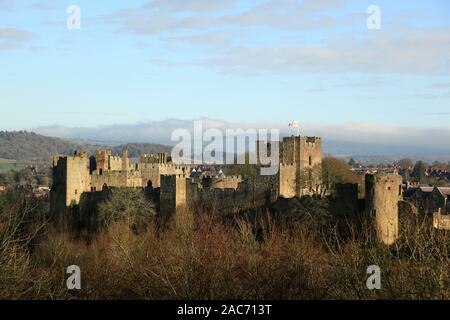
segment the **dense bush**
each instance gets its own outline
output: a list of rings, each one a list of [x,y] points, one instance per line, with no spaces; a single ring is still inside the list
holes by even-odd
[[[233,224],[207,214],[196,213],[186,210],[177,214],[165,230],[161,231],[151,218],[145,230],[135,233],[127,219],[114,219],[87,244],[82,240],[75,240],[69,232],[54,229],[41,220],[32,218],[25,203],[15,200],[1,206],[0,239],[0,298],[63,299],[73,298],[88,299],[371,299],[379,298],[394,299],[449,299],[450,233],[432,229],[428,221],[402,220],[402,236],[395,246],[387,247],[375,240],[371,227],[364,225],[345,238],[341,237],[334,228],[313,223],[314,215],[308,213],[309,219],[294,219],[288,224],[280,224],[272,217],[257,220],[259,228],[255,228],[255,221],[236,216]],[[75,264],[81,267],[82,291],[70,293],[65,286],[67,267]],[[369,291],[366,286],[368,265],[379,265],[382,272],[382,290]],[[33,237],[38,245],[29,246]],[[110,210],[116,210],[117,206],[111,206]],[[302,206],[308,209],[308,202]]]

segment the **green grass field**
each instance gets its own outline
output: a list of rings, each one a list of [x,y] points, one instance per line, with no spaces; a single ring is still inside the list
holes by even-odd
[[[0,157],[0,173],[5,173],[11,170],[19,171],[20,170],[26,167],[26,165],[15,160],[5,159],[1,159]]]

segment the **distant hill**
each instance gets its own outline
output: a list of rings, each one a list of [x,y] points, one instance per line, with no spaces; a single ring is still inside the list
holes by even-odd
[[[56,154],[72,154],[75,150],[79,150],[83,147],[75,143],[66,141],[58,138],[48,137],[25,131],[10,132],[4,131],[0,131],[0,158],[17,160],[22,161],[44,161],[46,160],[51,161],[52,156]]]
[[[77,150],[84,150],[94,155],[96,149],[100,149],[104,148],[111,149],[114,154],[121,154],[123,148],[127,148],[129,152],[129,157],[138,157],[142,154],[155,154],[159,152],[170,152],[171,148],[160,144],[140,143],[133,143],[111,147],[106,144],[82,144],[57,138],[40,135],[32,132],[22,131],[9,132],[5,131],[0,131],[0,158],[9,159],[25,162],[50,162],[54,155],[71,155]]]

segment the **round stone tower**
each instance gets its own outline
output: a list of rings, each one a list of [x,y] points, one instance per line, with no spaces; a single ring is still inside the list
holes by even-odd
[[[394,244],[398,237],[398,203],[402,198],[402,178],[400,175],[393,173],[380,173],[378,174],[367,174],[365,179],[366,191],[366,200],[365,202],[367,215],[373,219],[378,239],[388,245]]]

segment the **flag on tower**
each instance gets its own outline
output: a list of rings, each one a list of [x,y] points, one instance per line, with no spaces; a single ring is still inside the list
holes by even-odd
[[[291,127],[295,128],[298,127],[299,127],[299,121],[294,121],[290,122],[288,126]]]

